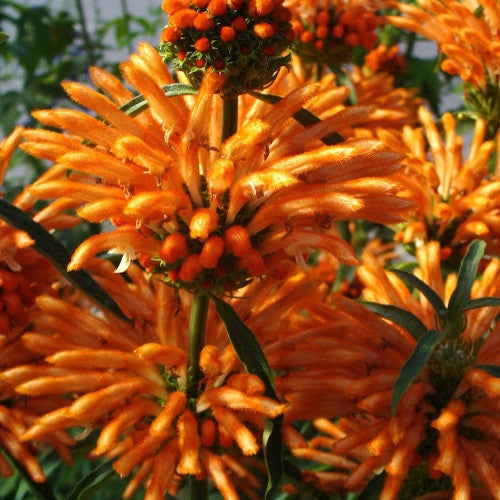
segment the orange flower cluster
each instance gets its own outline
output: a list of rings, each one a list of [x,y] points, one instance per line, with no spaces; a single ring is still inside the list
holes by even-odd
[[[199,88],[203,75],[208,71],[216,71],[228,76],[221,91],[225,95],[236,95],[266,86],[275,76],[280,67],[287,64],[287,56],[283,56],[282,52],[287,49],[294,38],[294,33],[289,22],[291,18],[291,12],[283,6],[283,0],[252,1],[240,0],[181,1],[175,0],[164,0],[161,7],[168,15],[168,24],[164,29],[161,36],[160,52],[166,60],[173,60],[174,68],[184,72],[193,84]]]
[[[500,34],[498,30],[500,15],[500,5],[494,0],[472,0],[441,2],[437,0],[419,0],[415,6],[399,2],[391,2],[387,4],[400,10],[405,16],[387,16],[387,20],[395,26],[418,33],[428,39],[436,42],[444,57],[441,63],[441,69],[453,75],[457,74],[468,85],[464,96],[469,106],[477,116],[487,119],[492,130],[496,131],[500,123],[499,111],[499,90],[500,59],[498,55],[500,47]]]
[[[28,209],[36,199],[59,199],[50,205],[52,210],[76,208],[79,216],[91,222],[111,221],[115,226],[112,231],[93,236],[83,242],[73,255],[69,269],[80,269],[97,253],[111,250],[124,256],[117,271],[124,271],[130,262],[142,255],[148,256],[142,261],[153,273],[160,273],[170,285],[196,291],[212,291],[220,295],[246,284],[250,278],[267,273],[281,273],[282,263],[292,257],[304,268],[305,255],[316,249],[330,252],[342,262],[352,264],[357,260],[350,246],[335,234],[331,221],[364,218],[383,223],[400,222],[412,204],[396,195],[400,188],[387,177],[400,167],[400,156],[391,152],[377,139],[353,139],[326,146],[320,140],[334,130],[348,129],[367,113],[366,107],[346,109],[342,103],[346,96],[345,88],[332,92],[315,83],[291,93],[276,106],[264,108],[258,104],[244,117],[239,131],[221,144],[220,131],[204,116],[220,114],[220,101],[212,92],[213,79],[208,75],[194,101],[188,97],[167,98],[160,86],[173,80],[157,54],[150,46],[143,44],[139,53],[121,67],[124,75],[144,96],[151,109],[132,118],[119,107],[132,96],[112,75],[94,68],[91,74],[97,86],[109,93],[113,99],[77,83],[64,83],[65,89],[74,100],[101,115],[105,122],[77,110],[39,110],[34,114],[42,123],[69,131],[71,135],[38,129],[26,131],[23,149],[36,156],[57,162],[49,171],[21,194],[16,202]],[[312,110],[330,108],[328,121],[305,128],[293,119],[293,114],[306,104]],[[290,141],[293,136],[301,138],[299,143]]]
[[[391,399],[392,389],[402,367],[413,350],[416,341],[402,328],[370,313],[360,304],[341,296],[335,296],[336,313],[330,311],[331,319],[323,328],[309,331],[288,340],[288,344],[315,368],[306,374],[291,372],[279,383],[291,388],[301,382],[309,388],[308,397],[321,401],[320,391],[328,387],[330,415],[342,417],[334,424],[320,417],[314,424],[324,435],[317,436],[306,446],[291,450],[297,457],[310,459],[331,466],[334,471],[306,472],[306,476],[328,491],[360,489],[368,477],[384,468],[387,476],[380,498],[397,498],[398,494],[414,496],[420,491],[454,489],[454,498],[471,498],[471,487],[482,485],[482,498],[498,496],[500,485],[500,444],[496,426],[500,386],[497,378],[480,369],[482,365],[494,363],[500,340],[498,323],[490,333],[489,328],[499,308],[474,309],[467,313],[467,326],[454,346],[445,342],[437,348],[429,364],[403,396],[395,414],[391,416]],[[363,298],[402,308],[413,313],[429,328],[437,328],[435,311],[425,298],[416,299],[398,277],[384,270],[380,260],[367,251],[357,272],[364,285]],[[420,248],[417,253],[419,265],[417,271],[422,279],[447,301],[456,284],[456,276],[451,274],[444,283],[440,269],[440,247],[434,242]],[[494,259],[486,268],[481,278],[472,287],[472,298],[487,296],[500,296],[500,261]],[[306,356],[305,345],[314,340],[328,341],[333,351],[324,357],[330,360],[330,364]],[[296,405],[292,401],[286,411],[287,418],[304,418],[306,405]],[[317,414],[327,415],[324,402]]]
[[[296,51],[304,61],[330,66],[348,61],[352,54],[352,49],[357,46],[361,46],[368,50],[372,50],[377,41],[376,28],[380,24],[380,20],[372,10],[361,2],[337,1],[333,2],[311,1],[309,2],[291,2],[295,15],[292,22],[297,38]]]
[[[380,137],[395,150],[408,154],[404,175],[409,197],[417,203],[419,208],[416,219],[401,230],[396,237],[400,242],[419,244],[423,241],[440,240],[443,251],[443,258],[457,257],[473,239],[479,238],[488,242],[487,251],[493,255],[498,254],[500,250],[499,240],[500,236],[499,216],[500,200],[495,194],[500,186],[500,180],[495,173],[490,173],[489,161],[495,150],[494,142],[485,140],[487,126],[484,120],[477,119],[471,145],[467,157],[463,158],[463,138],[457,134],[455,120],[450,113],[445,113],[441,119],[444,132],[443,138],[429,111],[422,107],[418,112],[423,129],[405,128],[400,139],[385,131],[381,131]]]

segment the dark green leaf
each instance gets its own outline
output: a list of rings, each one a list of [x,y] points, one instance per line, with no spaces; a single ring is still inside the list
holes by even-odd
[[[484,254],[486,243],[481,240],[474,240],[469,246],[467,251],[461,262],[457,277],[457,285],[450,298],[448,308],[450,315],[460,314],[466,305],[470,300],[470,292],[475,279],[480,261]]]
[[[395,270],[391,270],[404,281],[418,289],[427,299],[431,304],[440,318],[443,319],[446,312],[446,307],[444,303],[437,293],[425,283],[414,275],[404,271],[393,269]]]
[[[271,499],[274,492],[281,480],[283,472],[283,462],[282,439],[281,432],[284,418],[282,414],[272,419],[268,418],[265,419],[263,434],[263,448],[264,458],[268,474],[268,480],[265,497],[267,500]]]
[[[218,297],[212,296],[218,314],[225,324],[229,339],[238,357],[248,372],[258,376],[263,382],[266,389],[264,394],[274,399],[278,399],[275,389],[273,377],[268,363],[260,345],[252,332],[244,323],[231,306]],[[282,415],[272,419],[266,419],[263,438],[263,450],[268,472],[268,483],[266,491],[266,498],[270,498],[270,496],[280,482],[283,468],[281,429],[283,420]]]
[[[462,311],[465,311],[478,308],[485,307],[493,307],[500,306],[500,297],[483,297],[471,300],[462,308]]]
[[[480,369],[486,372],[490,375],[500,378],[500,366],[494,365],[487,364],[483,365],[479,365],[472,367],[475,368]]]
[[[121,319],[130,322],[131,320],[125,316],[117,304],[87,272],[83,270],[75,271],[67,271],[66,269],[71,258],[69,253],[62,243],[46,230],[43,226],[32,220],[29,215],[15,206],[0,198],[0,217],[4,219],[8,224],[18,229],[25,231],[34,241],[34,249],[50,261],[59,272],[71,283],[77,288],[90,297],[97,303],[108,310]]]
[[[368,309],[383,317],[396,323],[406,329],[415,339],[419,339],[427,330],[427,328],[423,322],[416,316],[407,310],[391,305],[380,304],[373,302],[362,301],[362,304]]]
[[[131,116],[135,116],[148,109],[150,104],[147,101],[142,95],[138,95],[120,107],[121,110]],[[173,97],[183,95],[193,95],[197,93],[197,89],[189,84],[173,83],[162,87],[167,97]]]
[[[395,414],[398,404],[413,382],[423,370],[435,348],[444,336],[443,332],[436,330],[429,330],[418,341],[412,354],[402,368],[393,390],[392,397],[392,414]]]
[[[385,471],[377,475],[372,478],[363,490],[358,497],[358,500],[379,500],[382,491],[385,483],[387,473]]]
[[[293,115],[294,119],[304,126],[309,126],[321,122],[319,118],[308,110],[302,108]],[[254,97],[270,104],[276,104],[282,100],[281,96],[270,94],[265,94],[253,91],[249,93]],[[334,131],[321,139],[324,144],[329,145],[334,145],[344,141],[344,137]]]
[[[97,491],[111,479],[116,475],[116,474],[111,465],[111,461],[104,462],[98,466],[78,482],[78,483],[69,495],[66,500],[92,500],[95,496],[96,491]]]
[[[274,399],[278,399],[275,391],[274,380],[269,365],[260,345],[256,339],[253,333],[237,314],[233,307],[216,296],[211,296],[216,306],[217,313],[223,321],[226,327],[229,339],[238,357],[245,367],[248,372],[256,375],[264,382],[266,389],[266,395]]]
[[[0,31],[0,43],[5,42],[9,37],[5,32]]]

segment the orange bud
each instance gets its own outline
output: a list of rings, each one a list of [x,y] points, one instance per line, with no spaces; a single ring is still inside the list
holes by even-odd
[[[231,22],[231,26],[237,31],[242,32],[246,31],[247,27],[247,24],[244,18],[240,16],[238,16]]]
[[[248,12],[250,16],[255,17],[265,16],[269,14],[273,11],[274,7],[274,2],[271,0],[248,0]]]
[[[212,345],[207,345],[203,347],[200,353],[200,357],[199,364],[201,369],[203,373],[206,377],[211,377],[215,376],[221,372],[222,366],[218,349]]]
[[[163,30],[160,38],[161,42],[166,43],[168,42],[175,43],[181,38],[181,31],[176,28],[172,26],[168,26],[163,29]]]
[[[250,251],[252,249],[250,239],[246,229],[238,225],[234,225],[227,229],[225,233],[225,241],[228,248],[231,253],[238,257],[245,257]]]
[[[169,21],[170,25],[177,28],[182,29],[190,28],[194,26],[194,19],[197,17],[198,13],[194,10],[188,8],[182,9],[176,12],[169,17]]]
[[[209,3],[209,0],[192,0],[191,3],[194,7],[198,7],[198,8],[202,9],[206,8]]]
[[[200,254],[191,254],[186,258],[181,267],[179,274],[179,278],[184,281],[189,282],[193,282],[196,277],[203,269],[203,267],[200,263]]]
[[[316,37],[320,39],[324,39],[327,38],[329,30],[328,31],[328,26],[322,25],[316,29]]]
[[[232,27],[228,26],[221,27],[220,36],[223,42],[229,43],[235,40],[236,36],[236,32]]]
[[[253,29],[254,32],[256,36],[262,39],[266,39],[272,37],[275,33],[275,28],[272,24],[265,22],[259,22],[261,23],[256,23]]]
[[[215,268],[219,260],[223,253],[225,248],[225,244],[223,238],[216,236],[211,236],[206,242],[203,247],[202,251],[200,255],[200,264],[204,267],[210,269]]]
[[[200,12],[194,20],[194,27],[198,30],[204,32],[210,30],[213,26],[213,20],[208,12]]]
[[[17,285],[17,281],[16,277],[12,272],[5,269],[0,269],[0,286],[5,292],[9,292],[15,290]]]
[[[304,31],[300,36],[300,41],[303,43],[312,43],[314,40],[314,35],[309,31]]]
[[[329,12],[326,10],[318,12],[318,13],[316,17],[316,23],[319,25],[324,25],[328,24],[330,17]]]
[[[208,5],[208,11],[214,16],[221,16],[225,15],[227,10],[227,6],[225,0],[211,0]]]
[[[240,260],[241,267],[247,270],[251,276],[257,277],[261,275],[265,272],[266,268],[263,258],[257,250],[251,248]]]
[[[210,41],[207,37],[203,37],[199,39],[194,43],[194,48],[200,52],[204,53],[209,51],[211,47],[210,42]]]
[[[199,208],[194,212],[189,225],[191,238],[197,238],[201,240],[206,240],[209,236],[218,226],[218,217],[216,212],[209,208]]]
[[[189,250],[187,238],[183,235],[179,233],[172,233],[167,236],[163,242],[160,248],[159,253],[160,258],[167,263],[173,263],[179,259],[184,259],[189,254]]]
[[[189,6],[190,1],[188,0],[163,0],[162,3],[161,7],[164,12],[170,15],[171,15],[180,10],[188,8]]]

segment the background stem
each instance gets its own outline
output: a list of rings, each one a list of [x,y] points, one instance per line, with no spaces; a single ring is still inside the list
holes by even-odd
[[[238,98],[236,95],[231,97],[223,97],[223,112],[222,135],[222,141],[225,141],[229,137],[235,133],[236,133],[238,124]]]

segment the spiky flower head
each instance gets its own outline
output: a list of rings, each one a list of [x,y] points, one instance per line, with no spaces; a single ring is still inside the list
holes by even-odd
[[[161,8],[169,15],[168,24],[164,29],[161,36],[160,52],[165,60],[172,60],[174,69],[184,72],[194,86],[199,87],[204,74],[209,71],[220,72],[228,77],[221,92],[225,95],[238,95],[254,89],[261,89],[273,80],[281,67],[288,64],[290,55],[282,55],[294,38],[294,33],[289,22],[291,18],[291,12],[282,5],[283,0],[164,0]]]

